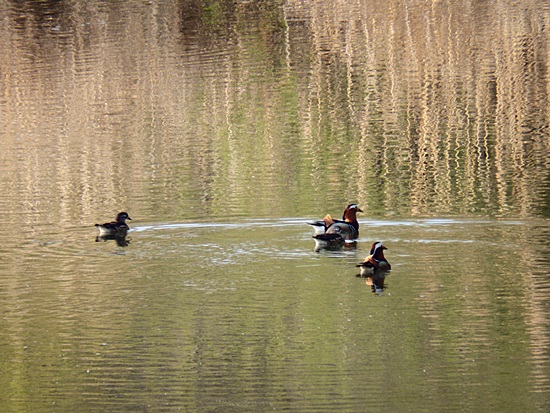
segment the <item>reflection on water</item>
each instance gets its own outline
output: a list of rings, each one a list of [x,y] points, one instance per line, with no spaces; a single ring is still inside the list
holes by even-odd
[[[96,243],[90,238],[75,245],[71,240],[96,231],[93,227],[68,230],[40,238],[40,243],[21,239],[17,243],[18,256],[7,256],[13,276],[0,278],[3,335],[0,344],[0,362],[9,375],[2,375],[2,411],[19,411],[25,406],[33,411],[226,410],[360,411],[366,406],[375,411],[433,410],[470,411],[544,411],[548,408],[549,286],[548,225],[543,222],[448,220],[394,221],[360,221],[364,232],[353,250],[312,252],[308,219],[256,220],[212,224],[204,222],[135,225],[131,244],[121,249],[113,242]],[[369,254],[373,239],[383,239],[393,266],[382,294],[374,294],[357,273],[356,263]]]
[[[549,411],[549,208],[548,63],[550,10],[545,0],[492,2],[391,0],[384,2],[220,1],[130,2],[129,1],[0,2],[0,209],[3,229],[0,235],[0,370],[0,411],[343,411]],[[361,234],[354,248],[315,252],[308,221],[352,202],[362,205]],[[376,239],[388,246],[392,270],[382,294],[375,294],[355,272]],[[122,210],[131,212],[133,229],[126,238],[96,239],[95,223]]]
[[[118,246],[123,247],[128,246],[131,240],[127,239],[127,234],[121,234],[123,235],[116,234],[114,235],[98,235],[96,238],[96,242],[100,242],[115,241]]]
[[[547,100],[548,33],[544,29],[549,10],[544,1],[535,1],[519,9],[515,2],[485,5],[463,2],[434,2],[431,8],[419,2],[317,2],[313,5],[290,1],[281,6],[270,2],[240,2],[206,7],[200,2],[149,4],[88,2],[64,3],[46,1],[38,3],[2,3],[2,79],[0,94],[3,194],[4,211],[24,211],[24,219],[32,221],[31,213],[68,223],[80,216],[93,220],[98,210],[128,207],[144,216],[171,219],[235,216],[281,216],[310,214],[313,201],[333,209],[351,199],[364,206],[368,214],[418,215],[465,214],[508,216],[548,215],[548,137]]]

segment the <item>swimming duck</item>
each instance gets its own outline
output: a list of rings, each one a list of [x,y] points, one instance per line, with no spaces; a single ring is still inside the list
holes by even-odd
[[[381,242],[374,242],[371,248],[370,253],[363,262],[357,264],[356,267],[360,267],[360,274],[357,276],[367,277],[366,284],[372,286],[373,291],[381,291],[384,287],[384,282],[387,272],[391,270],[391,266],[385,257],[383,251],[387,249]]]
[[[108,223],[100,224],[95,224],[99,231],[100,236],[111,235],[125,235],[129,231],[129,227],[126,223],[126,220],[132,220],[126,212],[121,212],[116,216],[116,220]]]
[[[320,234],[338,234],[345,240],[354,240],[358,238],[359,234],[359,224],[355,215],[359,212],[363,212],[358,206],[357,204],[349,204],[345,209],[343,215],[342,220],[336,220],[332,218],[330,214],[327,214],[323,220],[316,221],[308,223],[314,227],[315,233],[314,237]]]
[[[323,249],[330,250],[337,250],[343,247],[345,243],[345,239],[342,235],[333,233],[333,234],[324,233],[318,234],[312,236],[315,242],[315,246],[314,251],[318,252]]]

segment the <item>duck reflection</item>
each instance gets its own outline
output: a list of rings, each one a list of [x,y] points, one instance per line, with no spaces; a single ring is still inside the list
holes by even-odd
[[[126,247],[130,244],[130,240],[126,240],[126,234],[110,234],[106,235],[98,235],[96,238],[96,242],[101,242],[101,241],[105,242],[109,241],[114,240],[118,246],[122,247]]]
[[[387,273],[391,270],[391,266],[385,257],[383,251],[388,249],[380,242],[374,242],[371,248],[370,253],[363,262],[357,264],[356,267],[360,267],[360,273],[356,276],[366,278],[366,284],[371,286],[372,292],[382,292],[385,286],[384,284]]]

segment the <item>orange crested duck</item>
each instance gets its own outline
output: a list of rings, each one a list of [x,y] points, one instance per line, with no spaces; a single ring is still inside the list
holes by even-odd
[[[132,220],[126,212],[121,212],[116,215],[116,220],[108,223],[100,224],[95,224],[99,231],[99,236],[105,236],[114,235],[125,236],[130,229],[126,223],[126,220]]]
[[[357,276],[367,277],[366,284],[372,286],[373,291],[382,291],[384,287],[384,283],[387,272],[391,270],[391,266],[385,257],[383,251],[387,249],[381,242],[374,242],[370,251],[370,253],[363,262],[357,264],[356,267],[360,267],[360,274]]]
[[[359,235],[359,224],[355,215],[359,212],[363,212],[358,206],[357,204],[350,204],[344,209],[342,220],[334,220],[329,213],[321,220],[308,223],[313,226],[315,230],[315,235],[313,236],[316,240],[320,235],[329,234],[336,234],[343,238],[344,241],[348,241],[357,239]]]

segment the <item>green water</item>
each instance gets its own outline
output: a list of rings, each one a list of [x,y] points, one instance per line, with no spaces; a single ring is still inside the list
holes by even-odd
[[[550,303],[548,80],[548,6],[542,0],[528,3],[414,2],[223,2],[55,2],[0,3],[0,123],[0,312],[0,412],[241,412],[245,411],[346,412],[463,411],[546,412],[550,407]],[[309,222],[329,213],[338,218],[350,201],[362,207],[358,244],[336,251],[315,252]],[[384,242],[392,268],[385,291],[376,294],[355,273],[375,240]],[[133,217],[124,246],[96,240],[95,224],[110,221],[122,209]]]

